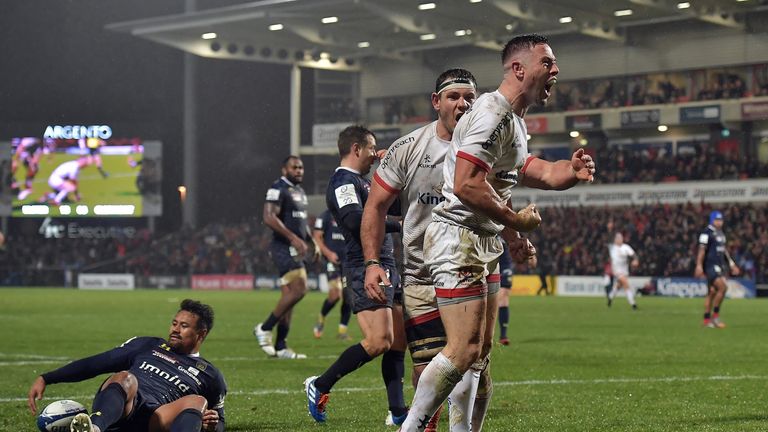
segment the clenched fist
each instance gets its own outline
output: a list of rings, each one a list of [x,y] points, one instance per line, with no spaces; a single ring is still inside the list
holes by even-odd
[[[541,223],[541,216],[536,208],[535,204],[530,204],[526,207],[518,212],[514,222],[510,227],[511,228],[519,232],[528,232],[538,228]]]

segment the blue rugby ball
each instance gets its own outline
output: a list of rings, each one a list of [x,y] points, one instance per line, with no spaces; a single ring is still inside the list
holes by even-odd
[[[41,432],[69,432],[71,422],[76,415],[82,413],[87,413],[87,409],[81,404],[75,401],[69,400],[60,400],[51,403],[41,412],[37,419],[37,426]]]

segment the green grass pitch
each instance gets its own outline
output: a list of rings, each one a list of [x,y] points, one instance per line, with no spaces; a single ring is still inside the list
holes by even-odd
[[[70,205],[86,204],[90,209],[89,216],[93,216],[93,207],[98,204],[125,205],[135,205],[135,215],[142,215],[142,197],[136,186],[136,178],[140,168],[128,165],[128,155],[102,155],[103,169],[110,175],[106,178],[102,178],[95,165],[88,166],[81,169],[79,176],[78,188],[82,199],[78,202],[69,202]],[[49,176],[61,163],[78,159],[77,155],[56,153],[41,156],[39,170],[33,182],[33,192],[23,201],[19,201],[13,196],[13,205],[12,216],[23,216],[20,205],[27,204],[36,204],[43,195],[52,191],[48,183]],[[25,166],[20,166],[15,174],[17,179],[22,186],[26,173]],[[61,216],[56,208],[52,206],[49,215],[54,217]],[[137,161],[141,160],[141,155],[133,154],[132,158]],[[78,217],[73,208],[71,213],[65,217]],[[68,199],[75,200],[71,194]]]
[[[730,300],[724,304],[722,317],[729,327],[722,330],[701,328],[702,299],[639,298],[640,310],[634,313],[621,298],[610,310],[600,298],[516,297],[511,299],[510,347],[496,346],[492,354],[492,372],[495,389],[485,431],[768,431],[768,379],[764,300]],[[228,431],[395,431],[382,423],[387,410],[378,359],[340,381],[330,398],[328,424],[319,426],[307,414],[302,382],[306,376],[321,373],[348,344],[334,339],[339,310],[332,310],[324,339],[315,340],[310,331],[324,296],[311,292],[295,309],[289,345],[311,357],[306,360],[279,360],[265,358],[251,334],[253,324],[265,318],[277,300],[277,292],[207,292],[171,291],[95,292],[55,289],[1,289],[0,300],[0,431],[36,431],[25,403],[27,389],[37,374],[61,366],[67,361],[106,350],[135,335],[167,336],[167,327],[181,299],[192,296],[214,306],[217,321],[201,353],[224,372],[230,391],[226,404]],[[102,378],[95,378],[84,383],[49,385],[42,406],[56,399],[71,398],[89,407],[94,393]],[[406,374],[406,401],[414,394]],[[351,327],[354,338],[360,337],[356,323]],[[440,431],[448,431],[444,417]]]

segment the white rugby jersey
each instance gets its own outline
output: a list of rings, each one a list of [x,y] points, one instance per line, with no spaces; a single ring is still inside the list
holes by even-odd
[[[629,259],[635,256],[635,252],[632,247],[625,243],[619,246],[612,243],[609,247],[609,251],[610,255],[612,272],[614,276],[629,275]]]
[[[392,194],[398,194],[401,202],[401,213],[404,217],[403,221],[402,240],[404,249],[403,260],[403,285],[431,285],[431,275],[424,261],[423,244],[425,231],[431,220],[432,209],[444,199],[441,193],[441,186],[443,179],[443,162],[451,142],[441,139],[437,134],[437,120],[399,139],[391,146],[374,174],[374,181]]]
[[[454,177],[457,157],[467,160],[486,170],[488,182],[505,203],[510,199],[512,189],[518,183],[532,157],[527,148],[527,130],[523,119],[512,111],[512,106],[499,91],[482,94],[475,102],[472,107],[459,121],[454,131],[451,145],[445,159],[443,170],[444,183],[441,194],[447,199],[433,209],[434,219],[461,226],[482,234],[497,234],[503,230],[504,226],[483,215],[478,214],[466,207],[454,194]]]
[[[79,164],[77,160],[73,160],[61,164],[54,170],[50,176],[52,178],[59,178],[69,180],[76,180],[78,176],[80,168]]]

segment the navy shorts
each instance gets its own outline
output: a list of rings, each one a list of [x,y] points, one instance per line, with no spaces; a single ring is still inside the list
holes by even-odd
[[[724,266],[715,264],[705,265],[705,271],[709,285],[713,284],[716,279],[720,277],[726,276]]]
[[[342,277],[342,266],[334,264],[331,262],[326,262],[326,273],[328,281]]]
[[[505,250],[500,257],[499,262],[500,275],[501,279],[500,282],[500,286],[503,288],[511,289],[512,286],[513,268],[514,265],[510,256],[508,252]]]
[[[391,308],[395,303],[402,304],[402,289],[399,276],[394,266],[381,265],[388,273],[390,281],[392,285],[386,288],[387,301],[385,305],[374,301],[367,296],[364,286],[365,270],[364,266],[345,268],[343,270],[344,275],[343,284],[345,292],[350,293],[353,313],[357,313],[366,310],[375,310],[383,307],[387,307]]]
[[[298,255],[293,247],[283,243],[273,242],[270,247],[270,255],[281,277],[287,273],[293,270],[304,268],[303,257]]]

